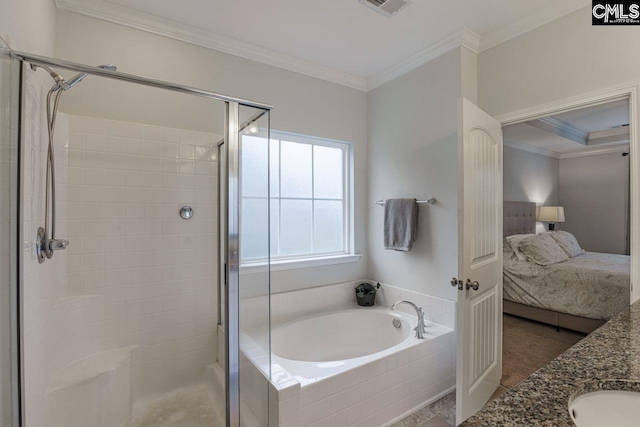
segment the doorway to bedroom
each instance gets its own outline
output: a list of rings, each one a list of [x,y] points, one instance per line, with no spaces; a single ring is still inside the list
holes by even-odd
[[[504,149],[503,154],[503,319],[502,378],[495,397],[509,390],[630,305],[631,241],[631,151],[630,102],[627,96],[503,126]]]

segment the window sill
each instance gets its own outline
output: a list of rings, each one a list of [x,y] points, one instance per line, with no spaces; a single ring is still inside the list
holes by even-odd
[[[364,255],[361,254],[342,254],[344,255],[339,255],[319,257],[295,259],[271,261],[271,271],[280,271],[305,268],[333,265],[356,262]],[[240,267],[240,273],[245,274],[262,273],[267,271],[267,264],[261,262],[259,263],[249,263],[245,264]]]

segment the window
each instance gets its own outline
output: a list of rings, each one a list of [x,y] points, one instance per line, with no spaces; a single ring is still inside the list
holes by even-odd
[[[350,144],[291,134],[272,132],[269,145],[265,136],[243,135],[241,155],[241,258],[243,262],[258,262],[266,259],[267,225],[267,201],[270,196],[270,247],[272,260],[316,257],[349,253],[349,162]]]

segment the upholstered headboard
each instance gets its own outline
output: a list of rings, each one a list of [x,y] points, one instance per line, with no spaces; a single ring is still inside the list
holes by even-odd
[[[503,207],[503,237],[505,237],[516,234],[530,234],[536,232],[536,207],[535,203],[529,202],[523,202],[505,201]]]

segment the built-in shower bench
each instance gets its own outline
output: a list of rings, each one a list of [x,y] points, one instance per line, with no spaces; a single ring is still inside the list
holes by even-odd
[[[132,416],[131,378],[131,366],[132,354],[136,346],[122,348],[100,352],[81,359],[62,369],[53,376],[47,391],[55,407],[55,414],[53,418],[53,427],[81,426],[110,427],[125,426]]]
[[[105,301],[103,295],[78,295],[59,298],[53,306],[49,328],[52,351],[49,368],[52,373],[46,392],[47,396],[47,413],[53,427],[124,427],[132,416],[132,398],[131,394],[132,372],[132,362],[137,346],[134,346],[105,350]]]

